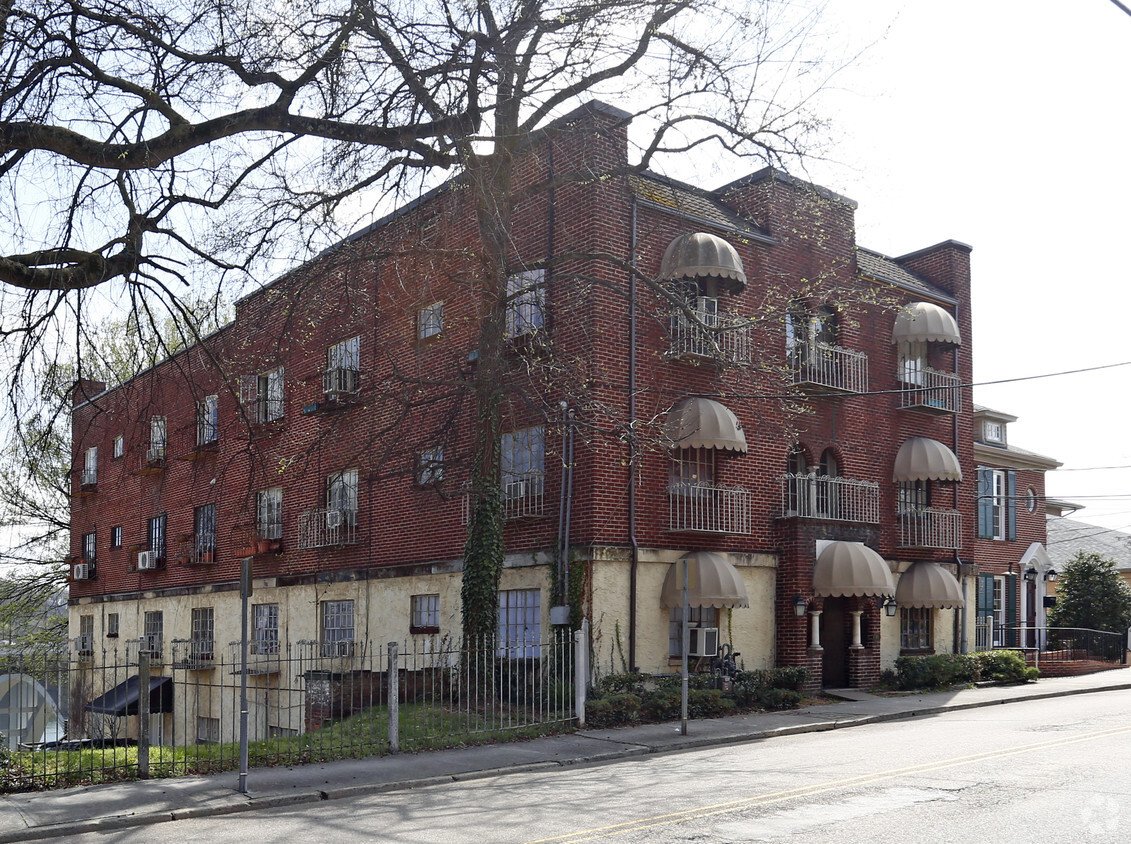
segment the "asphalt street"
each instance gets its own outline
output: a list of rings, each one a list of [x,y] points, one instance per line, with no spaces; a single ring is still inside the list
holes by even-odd
[[[743,744],[643,757],[587,768],[528,773],[225,816],[200,818],[72,837],[77,842],[251,841],[310,842],[528,842],[564,844],[586,841],[645,842],[736,842],[745,841],[852,842],[884,839],[905,842],[1123,842],[1131,832],[1131,690],[949,712],[913,720],[878,723],[842,731],[803,734]]]

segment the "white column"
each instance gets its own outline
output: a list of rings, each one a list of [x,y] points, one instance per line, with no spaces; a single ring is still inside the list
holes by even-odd
[[[852,625],[852,643],[849,649],[863,649],[862,638],[861,617],[864,611],[860,610],[856,610],[851,612],[853,618]]]
[[[810,643],[809,648],[812,650],[823,650],[820,640],[820,624],[819,622],[822,610],[809,610],[810,620]]]

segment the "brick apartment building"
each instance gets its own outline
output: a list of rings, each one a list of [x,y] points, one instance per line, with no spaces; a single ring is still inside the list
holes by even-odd
[[[1042,462],[993,445],[975,426],[1006,418],[972,408],[969,247],[952,240],[894,259],[856,245],[853,201],[769,168],[710,191],[645,172],[628,173],[625,114],[594,102],[531,141],[519,166],[519,184],[552,183],[517,202],[507,316],[509,396],[500,437],[506,554],[499,604],[500,643],[519,644],[563,620],[569,596],[591,622],[593,662],[601,670],[674,671],[680,653],[677,561],[690,554],[693,653],[709,653],[717,640],[733,644],[746,668],[806,664],[821,686],[867,686],[902,652],[952,652],[974,638],[977,584],[993,582],[987,601],[1017,593],[1008,564],[1025,562],[1014,535],[1043,534],[1043,514],[1009,507],[1001,539],[979,538],[979,463],[1002,468],[1003,501],[1026,489],[1043,501]],[[146,647],[181,637],[202,653],[239,637],[239,560],[254,556],[253,630],[257,644],[311,642],[322,655],[346,654],[354,641],[387,642],[422,636],[460,636],[460,589],[475,411],[466,385],[476,368],[481,301],[474,292],[476,226],[457,178],[239,301],[233,323],[122,385],[77,384],[74,407],[71,632],[86,652],[97,653],[108,637]]]

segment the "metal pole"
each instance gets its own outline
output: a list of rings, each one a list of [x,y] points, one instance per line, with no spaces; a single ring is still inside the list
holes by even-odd
[[[583,619],[581,629],[574,632],[574,673],[575,705],[578,723],[578,727],[585,727],[585,713],[588,673],[588,652],[587,648],[589,624],[588,619]]]
[[[252,557],[244,557],[241,562],[241,628],[240,649],[241,653],[240,688],[240,717],[239,734],[240,750],[238,790],[242,795],[248,793],[247,780],[249,764],[249,739],[248,720],[249,710],[247,692],[248,660],[248,606],[252,591]]]
[[[389,751],[394,753],[399,751],[400,747],[399,736],[399,666],[398,643],[394,641],[388,643],[387,699]]]
[[[150,691],[151,679],[150,651],[139,649],[138,680],[138,715],[139,719],[138,740],[138,776],[142,779],[149,778],[150,706]]]
[[[684,557],[683,562],[682,605],[682,618],[681,677],[681,735],[687,736],[688,706],[688,654],[690,642],[688,619],[689,615],[688,594],[689,572],[689,560]]]

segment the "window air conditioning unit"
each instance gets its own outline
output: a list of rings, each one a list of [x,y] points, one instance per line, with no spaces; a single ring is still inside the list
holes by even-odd
[[[93,567],[91,563],[77,563],[73,567],[73,580],[87,580],[91,579],[93,571]]]
[[[698,657],[715,657],[718,653],[718,643],[719,633],[718,628],[689,628],[690,639],[689,656]]]
[[[154,551],[142,551],[138,553],[137,562],[137,566],[138,570],[152,570],[157,568],[157,558]]]

